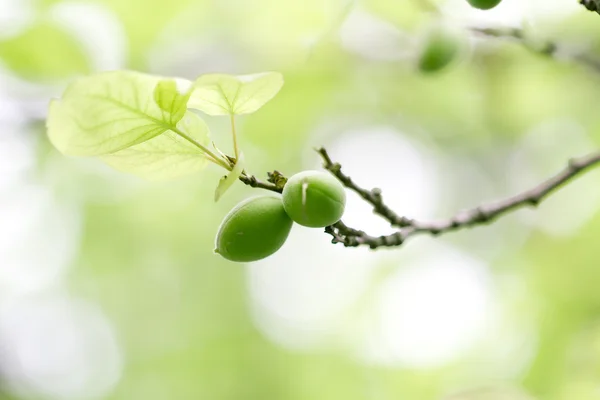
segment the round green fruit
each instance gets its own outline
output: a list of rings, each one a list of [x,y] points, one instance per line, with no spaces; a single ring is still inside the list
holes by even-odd
[[[429,73],[439,71],[451,63],[457,56],[460,50],[460,45],[458,39],[453,35],[440,29],[435,29],[429,33],[425,39],[418,61],[418,66],[421,71]]]
[[[335,223],[340,220],[344,212],[346,197],[344,188],[340,182],[330,174],[319,171],[305,171],[290,177],[285,185],[282,193],[283,199],[283,205],[285,210],[292,220],[301,225],[309,227],[324,227]]]
[[[493,8],[497,6],[501,1],[502,0],[467,0],[470,5],[475,8],[483,10],[488,10]]]
[[[256,261],[268,257],[281,248],[288,236],[293,223],[285,211],[282,203],[281,196],[273,196],[269,195],[249,198],[241,202],[230,211],[223,220],[217,233],[215,253],[219,254],[227,260],[239,262],[247,262]]]

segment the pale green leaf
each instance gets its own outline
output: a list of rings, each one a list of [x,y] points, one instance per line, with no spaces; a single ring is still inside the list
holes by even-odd
[[[215,192],[214,201],[217,202],[222,196],[238,179],[241,175],[244,169],[244,158],[243,153],[240,153],[239,157],[236,161],[234,168],[225,176],[221,178]]]
[[[197,172],[204,168],[208,162],[205,152],[194,143],[171,131],[167,131],[161,135],[144,142],[120,151],[99,157],[108,164],[119,171],[130,173],[151,180],[163,180],[177,177]],[[206,148],[210,142],[208,128],[202,119],[189,110],[184,117],[178,124],[178,129],[195,142]]]
[[[200,110],[210,115],[236,115],[253,113],[274,97],[279,91],[283,84],[283,76],[276,72],[266,72],[257,74],[247,75],[209,74],[200,76],[194,83],[194,88],[188,103],[188,107]]]
[[[191,93],[191,84],[189,88],[182,93],[178,88],[177,82],[173,79],[166,79],[160,81],[156,86],[154,92],[154,99],[160,109],[166,112],[169,117],[170,124],[176,124],[185,114],[187,110],[187,103]],[[182,85],[185,85],[185,80]]]
[[[161,78],[131,71],[110,71],[78,79],[69,85],[60,100],[51,101],[47,120],[48,136],[55,147],[64,154],[87,156],[109,154],[149,140],[170,130],[176,130],[175,117],[168,112],[160,108],[154,100],[154,91]]]

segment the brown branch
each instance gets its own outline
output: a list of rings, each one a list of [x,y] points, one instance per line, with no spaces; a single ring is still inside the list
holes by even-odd
[[[418,230],[438,234],[464,227],[487,223],[491,222],[500,216],[506,213],[525,206],[536,206],[545,198],[564,184],[572,180],[577,176],[586,170],[600,163],[600,152],[569,160],[568,165],[562,171],[533,188],[517,195],[480,206],[456,215],[451,219],[434,223],[423,223],[415,222],[414,227]]]
[[[341,221],[325,230],[333,237],[332,242],[341,243],[348,247],[354,247],[365,245],[373,249],[381,247],[392,247],[399,246],[412,236],[419,234],[438,235],[457,230],[490,223],[499,217],[511,211],[528,206],[536,206],[544,199],[560,187],[591,168],[600,164],[600,151],[580,158],[571,159],[566,167],[557,174],[531,189],[511,197],[486,204],[459,213],[448,219],[431,222],[424,222],[404,218],[405,222],[410,220],[410,224],[389,235],[383,236],[371,236],[362,231],[350,228]],[[347,187],[358,193],[369,192],[357,186],[349,177],[342,173],[340,164],[331,163],[331,159],[324,148],[318,150],[323,159],[323,165]],[[375,207],[382,207],[389,208],[383,204],[380,192],[375,200],[362,197]],[[389,218],[381,214],[393,225],[396,221],[396,214],[392,213]]]
[[[546,56],[554,58],[563,58],[570,61],[584,66],[600,74],[600,60],[584,53],[571,53],[562,48],[557,44],[549,40],[542,41],[528,37],[523,29],[515,28],[485,28],[471,27],[471,31],[488,37],[512,39],[518,42],[533,52]]]
[[[341,170],[341,164],[333,162],[324,148],[315,149],[321,156],[323,160],[323,167],[339,179],[346,187],[355,192],[362,198],[373,206],[374,213],[379,215],[391,223],[391,225],[395,227],[404,227],[409,226],[413,223],[410,219],[398,215],[386,205],[383,202],[380,189],[376,188],[369,190],[364,189],[356,185],[349,176],[345,175]]]
[[[344,221],[340,221],[335,224],[325,228],[325,232],[333,236],[332,243],[340,243],[347,247],[367,246],[372,249],[375,249],[381,247],[394,247],[402,245],[404,241],[408,238],[407,234],[412,228],[410,227],[401,229],[394,233],[389,235],[377,236],[372,236],[362,231],[349,227],[342,222]]]
[[[253,175],[242,174],[239,179],[241,181],[245,184],[254,188],[259,188],[275,192],[280,193],[282,192],[282,188],[271,182],[265,182],[258,179]]]

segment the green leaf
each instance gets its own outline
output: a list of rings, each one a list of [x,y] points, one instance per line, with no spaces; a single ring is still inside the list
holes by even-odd
[[[194,88],[187,107],[200,110],[210,115],[237,115],[253,113],[274,97],[279,91],[283,84],[283,76],[276,72],[267,72],[258,74],[244,75],[208,74],[200,76],[194,83]]]
[[[130,173],[151,180],[163,180],[182,176],[200,171],[207,165],[208,161],[206,154],[201,148],[179,135],[171,131],[167,131],[161,135],[144,142],[120,151],[99,157],[108,164],[119,171]],[[178,124],[178,129],[195,142],[205,147],[209,144],[209,129],[201,118],[189,110],[184,117]]]
[[[154,99],[155,88],[162,78],[130,71],[113,71],[101,73],[76,80],[68,86],[61,99],[51,101],[47,120],[48,136],[55,147],[64,154],[86,156],[92,156],[113,153],[149,140],[168,131],[177,132],[176,124],[178,116],[182,116],[180,108],[175,108],[173,115],[167,110],[161,109]]]
[[[155,88],[154,93],[154,99],[157,105],[170,116],[170,120],[171,124],[176,124],[185,114],[187,110],[187,103],[190,96],[192,87],[189,81],[184,81],[180,84],[184,85],[188,83],[189,89],[181,93],[178,89],[176,80],[171,79],[166,79],[159,82]]]
[[[217,202],[222,196],[238,179],[241,175],[244,169],[244,158],[243,153],[240,153],[239,157],[236,161],[236,163],[234,167],[229,174],[221,178],[215,192],[214,201]]]

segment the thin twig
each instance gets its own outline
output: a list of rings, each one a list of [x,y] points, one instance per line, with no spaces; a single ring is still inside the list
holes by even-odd
[[[512,39],[517,41],[530,50],[536,53],[553,58],[563,58],[584,66],[596,72],[600,73],[600,60],[584,53],[571,53],[562,48],[557,44],[551,41],[540,41],[529,37],[523,29],[515,28],[484,28],[472,27],[471,30],[475,33],[491,37]]]
[[[499,217],[511,211],[528,206],[536,206],[544,199],[560,187],[591,168],[600,164],[600,151],[580,158],[571,159],[566,167],[557,174],[531,189],[511,197],[486,204],[459,213],[448,219],[431,222],[411,221],[410,225],[402,228],[390,235],[376,237],[348,227],[341,221],[325,230],[333,237],[332,243],[341,243],[348,247],[354,247],[365,245],[373,249],[381,247],[393,247],[401,245],[409,238],[415,235],[424,233],[432,235],[438,235],[452,231],[490,223]],[[348,188],[357,192],[366,191],[350,180],[340,179],[342,175],[341,168],[329,169],[327,165],[333,165],[325,149],[318,149],[324,160],[324,166],[339,179],[345,186],[347,181],[351,184]],[[374,203],[364,198],[375,207],[383,203],[379,193],[379,201]],[[393,218],[387,220],[392,224]]]
[[[323,167],[339,179],[346,187],[355,192],[362,198],[373,206],[373,211],[385,219],[390,222],[391,226],[396,227],[402,227],[411,226],[413,221],[397,214],[384,203],[381,194],[381,190],[377,188],[370,190],[364,189],[356,185],[350,177],[341,171],[341,164],[333,162],[327,152],[323,147],[315,150],[319,153],[323,160]]]
[[[549,195],[561,186],[574,178],[586,170],[600,163],[600,151],[580,158],[575,158],[570,160],[565,168],[557,174],[531,189],[511,197],[505,199],[482,205],[457,215],[451,219],[434,223],[423,223],[415,222],[414,227],[418,230],[437,234],[463,227],[492,222],[493,220],[506,213],[525,206],[536,206]]]
[[[254,188],[259,188],[279,193],[283,192],[282,191],[282,187],[280,187],[275,184],[269,182],[265,182],[258,179],[253,175],[242,174],[239,179],[241,181],[245,184]]]

